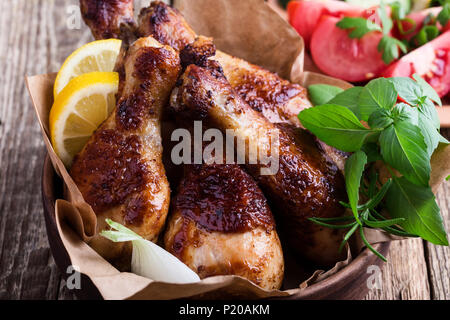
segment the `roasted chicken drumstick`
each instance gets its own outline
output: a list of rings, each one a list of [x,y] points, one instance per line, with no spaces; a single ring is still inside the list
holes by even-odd
[[[250,63],[217,50],[216,56],[212,58],[217,60],[221,65],[227,78],[231,85],[252,108],[260,112],[272,122],[276,123],[283,122],[291,122],[298,126],[299,122],[296,117],[301,110],[311,106],[306,94],[306,90],[300,86],[283,79],[277,75]],[[181,14],[175,9],[160,1],[153,1],[149,7],[142,9],[139,15],[136,31],[136,37],[152,36],[161,43],[168,45],[179,51],[195,41],[197,36]],[[120,24],[131,25],[133,20],[133,0],[80,0],[84,20],[90,27],[96,39],[113,38],[127,38],[129,34],[121,32]]]
[[[213,58],[221,64],[225,75],[233,88],[253,109],[261,113],[272,123],[288,123],[296,127],[302,127],[297,117],[300,111],[311,106],[304,88],[281,78],[277,75],[258,66],[249,63],[244,60],[231,56],[218,50]],[[197,36],[182,15],[175,9],[160,1],[153,1],[150,6],[141,10],[138,19],[138,25],[136,31],[136,36],[152,36],[160,42],[170,46],[180,51],[188,45],[194,44]],[[319,141],[320,146],[337,165],[342,172],[347,155]],[[128,20],[129,14],[115,10],[115,20]],[[129,35],[122,35],[126,39]]]
[[[100,39],[117,38],[123,39],[128,36],[129,32],[125,29],[130,29],[134,32],[134,0],[80,0],[80,8],[83,19],[90,28],[95,39],[100,40]]]
[[[305,89],[299,85],[291,83],[260,67],[217,50],[216,56],[212,58],[220,63],[226,77],[231,85],[252,108],[262,113],[272,122],[282,122],[297,121],[296,117],[301,110],[311,106],[307,98]],[[193,44],[198,37],[180,13],[161,1],[155,1],[147,8],[142,9],[139,16],[137,32],[139,37],[151,35],[160,42],[171,46],[180,51],[188,45]]]
[[[91,205],[98,218],[97,232],[106,229],[105,217],[128,226],[144,238],[152,241],[156,240],[165,222],[170,200],[170,191],[162,161],[162,148],[160,130],[160,120],[163,107],[167,104],[170,93],[179,75],[180,65],[178,53],[171,47],[162,45],[151,37],[139,39],[129,48],[124,61],[125,76],[122,93],[112,114],[95,132],[85,147],[75,158],[70,173],[87,203]],[[123,259],[129,259],[131,246],[112,242],[98,235],[89,244],[105,258],[111,261],[122,258],[117,264],[121,264]]]
[[[239,275],[266,289],[279,289],[282,283],[284,266],[283,255],[272,214],[265,198],[253,179],[237,165],[202,164],[204,165],[186,165],[186,173],[181,183],[177,194],[172,202],[171,214],[167,230],[165,234],[165,246],[167,250],[176,256],[198,274],[202,278],[218,275]]]
[[[297,84],[293,84],[262,68],[226,54],[218,50],[213,59],[217,60],[221,65],[227,78],[231,85],[251,107],[262,113],[272,122],[292,122],[298,125],[297,114],[303,109],[311,106],[306,95],[306,90]],[[153,1],[149,7],[142,9],[139,15],[136,36],[141,37],[152,36],[161,43],[170,46],[179,51],[195,41],[197,36],[181,14],[175,9],[160,1]],[[133,23],[133,0],[80,0],[83,18],[90,28],[96,39],[115,38],[126,38],[130,35],[121,31],[120,25],[129,25]]]
[[[238,58],[229,55],[217,49],[215,56],[210,58],[219,62],[227,79],[234,90],[256,111],[260,113],[272,123],[287,123],[296,127],[302,127],[297,117],[298,113],[304,109],[312,106],[307,97],[306,90],[298,84],[294,84],[265,69]],[[160,1],[155,1],[147,8],[141,10],[138,20],[137,35],[142,36],[152,35],[160,42],[171,46],[180,51],[189,46],[196,48],[203,45],[204,40],[198,41],[199,38],[179,12]],[[320,146],[337,165],[342,172],[347,154],[328,146],[322,142],[318,141]]]
[[[252,174],[281,212],[282,224],[290,226],[285,229],[287,236],[298,251],[313,260],[323,264],[334,263],[340,256],[337,252],[337,246],[341,239],[341,235],[308,222],[307,218],[312,216],[325,217],[334,217],[342,214],[343,210],[338,204],[338,200],[345,200],[345,192],[342,175],[338,171],[335,164],[343,157],[330,148],[325,148],[313,137],[303,130],[281,127],[279,123],[287,123],[296,128],[300,125],[296,117],[302,109],[310,106],[303,87],[291,83],[264,69],[218,51],[211,59],[216,60],[224,69],[189,66],[178,89],[174,91],[172,104],[180,118],[191,119],[207,119],[211,125],[222,129],[235,128],[243,140],[251,141],[261,148],[268,148],[270,143],[256,135],[257,130],[280,133],[280,170],[275,176],[262,176],[258,166],[247,166],[247,170]],[[157,0],[148,8],[142,10],[139,17],[138,36],[153,36],[162,43],[179,50],[189,47],[196,53],[204,47],[204,39],[194,41],[198,38],[179,12]],[[114,10],[114,19],[108,21],[128,21],[130,16],[129,11]],[[133,5],[131,1],[93,1],[83,0],[87,2],[95,2]],[[192,97],[185,93],[188,88],[191,92]],[[91,24],[94,34],[96,25]],[[115,33],[113,37],[124,37]],[[118,24],[108,23],[111,27]]]
[[[306,219],[313,217],[339,217],[345,212],[339,201],[345,201],[345,187],[343,177],[334,163],[322,152],[313,136],[301,129],[294,133],[270,122],[259,113],[253,110],[231,87],[217,62],[208,61],[205,68],[194,65],[189,65],[171,96],[171,107],[180,119],[191,120],[204,120],[208,125],[222,130],[233,129],[237,138],[262,150],[262,154],[270,154],[272,142],[266,137],[279,136],[279,170],[271,175],[261,175],[262,164],[246,164],[246,168],[257,181],[269,199],[275,204],[283,235],[296,251],[311,260],[323,265],[333,264],[344,256],[337,251],[342,238],[341,233],[316,225]],[[248,162],[250,148],[246,147],[245,156]]]

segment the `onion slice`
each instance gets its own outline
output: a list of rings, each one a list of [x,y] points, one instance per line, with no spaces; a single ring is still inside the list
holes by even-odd
[[[120,224],[109,219],[106,219],[107,224],[113,229],[118,230],[103,230],[100,235],[114,242],[121,242],[132,241],[133,246],[131,268],[132,272],[136,274],[150,279],[156,281],[171,283],[191,283],[200,281],[199,276],[177,258],[154,243],[143,238],[131,230]]]

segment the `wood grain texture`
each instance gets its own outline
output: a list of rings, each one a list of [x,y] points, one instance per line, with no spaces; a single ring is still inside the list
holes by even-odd
[[[382,289],[371,289],[366,297],[367,300],[376,299],[390,300],[391,299],[450,299],[450,251],[449,247],[437,246],[418,239],[400,241],[391,243],[388,261],[382,270]],[[440,187],[436,197],[438,202],[447,232],[450,230],[450,217],[449,213],[450,203],[450,182],[444,182],[442,186]],[[442,129],[441,132],[448,140],[450,137],[450,129]]]
[[[450,300],[450,247],[436,246],[425,242],[425,252],[432,299],[445,300]],[[450,215],[449,211],[450,205],[450,187],[448,182],[443,186],[441,186],[437,194],[437,200],[440,206],[446,230],[450,230]]]
[[[76,48],[92,39],[89,31],[77,16],[73,16],[79,0],[1,0],[0,5],[0,100],[0,299],[74,299],[73,293],[68,290],[53,260],[49,248],[42,211],[42,204],[40,196],[40,179],[45,150],[37,123],[24,82],[24,76],[57,71],[66,57]],[[390,250],[389,261],[382,270],[382,286],[380,290],[372,289],[365,299],[450,299],[450,248],[439,247],[425,243],[417,239],[393,243]],[[441,187],[437,196],[448,230],[450,226],[449,208],[450,204],[450,182]],[[450,130],[445,130],[446,137],[450,137]],[[145,5],[149,1],[137,1]],[[69,28],[68,24],[74,25],[75,29]]]
[[[89,32],[67,29],[67,5],[75,5],[78,1],[26,0],[2,0],[0,4],[0,81],[3,85],[0,89],[0,226],[1,253],[0,258],[0,299],[43,299],[72,298],[72,294],[60,289],[61,277],[51,256],[45,232],[40,193],[40,179],[45,150],[37,123],[24,82],[24,76],[56,71],[69,53],[76,47],[89,40]]]
[[[382,269],[381,278],[382,279],[381,288],[377,289],[371,289],[366,297],[369,300],[375,299],[390,300],[430,299],[430,291],[427,272],[427,265],[425,260],[423,243],[421,239],[407,239],[409,240],[396,241],[391,244],[388,261]]]

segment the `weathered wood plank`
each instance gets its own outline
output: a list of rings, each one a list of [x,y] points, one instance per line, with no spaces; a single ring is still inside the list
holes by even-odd
[[[427,266],[424,255],[423,243],[421,239],[410,239],[406,240],[392,242],[388,258],[388,261],[382,269],[381,280],[381,289],[371,289],[366,297],[369,300],[375,299],[390,300],[429,299],[430,299],[430,292],[427,273]]]
[[[430,281],[431,299],[447,300],[450,299],[450,248],[448,247],[437,246],[430,244],[426,244],[425,249],[425,254],[428,268],[429,280]],[[450,231],[450,182],[446,181],[437,193],[437,201],[439,205],[446,229],[448,234]],[[441,133],[448,139],[450,139],[450,128],[441,129]]]
[[[425,253],[427,264],[431,290],[431,298],[441,300],[450,300],[450,247],[437,246],[426,242],[425,249]],[[441,213],[443,217],[446,230],[450,230],[450,216],[449,212],[450,202],[450,183],[447,182],[445,185],[441,186],[437,194],[437,198],[441,209]]]
[[[55,71],[64,59],[79,44],[81,31],[70,31],[66,24],[66,9],[68,4],[73,4],[78,1],[69,2],[49,0],[5,0],[0,2],[0,80],[2,84],[0,91],[0,180],[0,241],[1,245],[0,266],[0,299],[33,299],[38,298],[55,299],[59,298],[61,278],[51,256],[45,231],[40,192],[41,172],[45,151],[36,120],[24,82],[24,76]],[[71,297],[65,293],[63,297]]]
[[[392,243],[390,250],[389,260],[383,269],[382,278],[382,290],[371,290],[365,299],[450,299],[450,251],[449,247],[436,246],[421,240],[416,239]],[[449,213],[450,203],[450,182],[444,182],[437,194],[437,202],[440,208],[447,231],[450,231],[450,217]],[[450,129],[444,129],[440,131],[446,138],[450,138]]]
[[[40,50],[28,40],[37,38],[38,28],[32,28],[38,24],[37,6],[35,2],[24,2],[2,1],[0,9],[2,15],[1,22],[1,36],[3,45],[1,46],[2,66],[1,81],[3,85],[0,93],[1,109],[0,118],[2,123],[0,136],[2,136],[0,162],[0,192],[2,199],[0,206],[2,214],[0,226],[0,240],[2,247],[0,270],[0,280],[1,286],[0,297],[20,298],[24,292],[22,289],[24,281],[32,272],[39,278],[40,283],[35,285],[35,290],[44,296],[49,276],[48,255],[48,248],[47,241],[42,233],[43,221],[40,209],[39,188],[39,173],[38,167],[42,164],[42,158],[44,151],[38,137],[39,132],[29,105],[26,99],[23,82],[23,77],[31,63],[29,56],[33,55],[38,56]],[[26,268],[31,264],[42,268]],[[23,139],[27,135],[27,142]],[[24,158],[25,153],[30,156]]]

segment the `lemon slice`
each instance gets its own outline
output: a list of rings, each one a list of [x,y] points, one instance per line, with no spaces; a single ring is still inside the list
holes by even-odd
[[[71,164],[74,156],[80,152],[92,134],[114,109],[115,105],[115,98],[118,88],[118,74],[114,72],[94,72],[82,75],[70,81],[57,97],[51,109],[49,119],[51,140],[55,151],[60,158],[68,168]]]
[[[109,72],[113,71],[121,46],[122,41],[115,39],[109,39],[107,40],[101,40],[92,42],[85,45],[73,52],[66,60],[57,75],[54,86],[54,97],[56,97],[70,81],[72,79],[83,74],[93,72]]]

